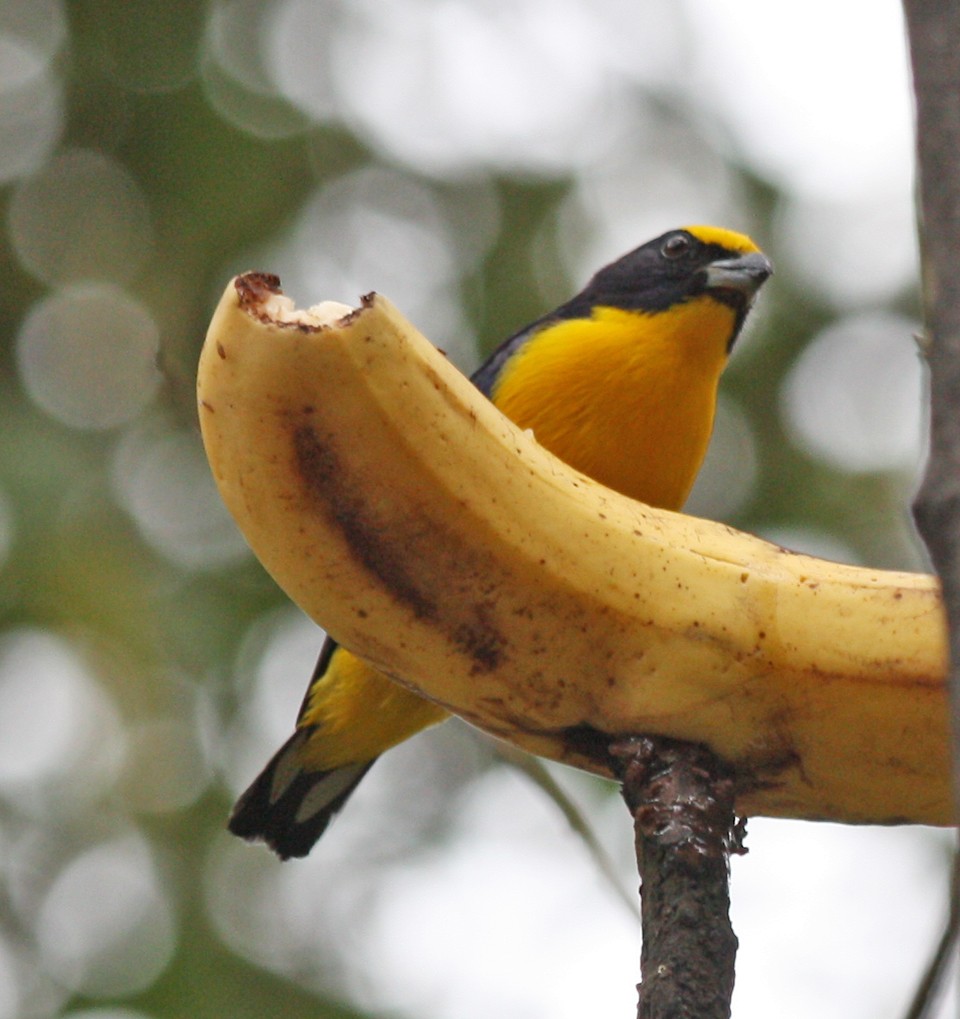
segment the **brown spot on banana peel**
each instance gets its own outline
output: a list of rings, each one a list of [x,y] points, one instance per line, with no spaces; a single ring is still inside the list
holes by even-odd
[[[356,558],[392,592],[398,600],[408,605],[416,618],[432,620],[437,617],[437,603],[410,572],[394,548],[380,539],[379,530],[371,520],[362,499],[352,492],[330,436],[322,439],[311,425],[305,424],[295,428],[293,442],[297,473],[314,502],[328,509]]]
[[[321,437],[311,424],[302,424],[294,429],[293,442],[296,470],[313,502],[329,513],[358,561],[388,589],[398,601],[409,606],[415,618],[433,621],[444,627],[453,643],[474,662],[473,671],[479,673],[491,672],[502,663],[506,641],[493,624],[482,603],[475,606],[474,618],[469,621],[457,619],[446,625],[434,592],[426,586],[424,578],[408,570],[408,558],[398,551],[396,541],[384,541],[383,531],[369,507],[352,489],[349,478],[336,452],[332,436]]]
[[[259,321],[273,325],[282,325],[267,312],[265,305],[270,296],[283,294],[279,277],[273,274],[257,272],[249,272],[235,278],[234,283],[240,307],[246,313]]]

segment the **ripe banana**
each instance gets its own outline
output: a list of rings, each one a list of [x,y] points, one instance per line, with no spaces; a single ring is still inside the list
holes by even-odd
[[[297,311],[275,277],[249,273],[230,282],[210,326],[198,369],[199,410],[206,450],[221,494],[256,555],[291,598],[344,645],[395,679],[504,740],[544,756],[609,775],[611,736],[649,733],[706,743],[737,769],[739,812],[852,822],[953,824],[946,697],[946,634],[939,589],[933,577],[852,567],[796,554],[716,523],[647,507],[611,491],[568,468],[505,418],[381,295],[369,295],[357,310],[331,303]]]

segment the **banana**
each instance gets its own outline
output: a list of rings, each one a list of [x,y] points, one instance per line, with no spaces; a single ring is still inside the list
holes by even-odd
[[[946,689],[947,634],[938,583],[930,576],[872,570],[799,555],[720,524],[649,507],[621,496],[568,468],[502,415],[381,295],[368,295],[357,309],[330,303],[298,311],[273,276],[249,273],[230,282],[211,323],[199,364],[197,397],[205,447],[220,493],[256,555],[292,600],[344,645],[395,680],[496,736],[526,750],[602,774],[613,773],[608,743],[619,734],[657,734],[706,744],[735,767],[740,813],[864,823],[953,823]]]

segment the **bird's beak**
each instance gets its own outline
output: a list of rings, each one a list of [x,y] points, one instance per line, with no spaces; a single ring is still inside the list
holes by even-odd
[[[732,258],[715,261],[706,268],[706,290],[730,291],[741,295],[747,302],[751,301],[761,286],[773,273],[773,266],[767,257],[759,252],[753,252]]]

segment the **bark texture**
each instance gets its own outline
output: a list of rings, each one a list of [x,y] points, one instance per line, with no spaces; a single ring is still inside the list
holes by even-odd
[[[950,632],[952,721],[954,737],[954,790],[960,789],[957,748],[960,744],[960,595],[960,33],[960,5],[954,0],[904,0],[916,102],[917,167],[926,354],[930,381],[930,455],[924,479],[914,503],[914,517],[942,583]]]
[[[634,818],[636,851],[641,883],[643,937],[637,1019],[727,1019],[730,1015],[737,941],[729,917],[729,853],[742,851],[743,827],[734,816],[734,783],[727,767],[705,747],[662,738],[640,737],[621,741],[611,749],[622,765],[622,794]]]

